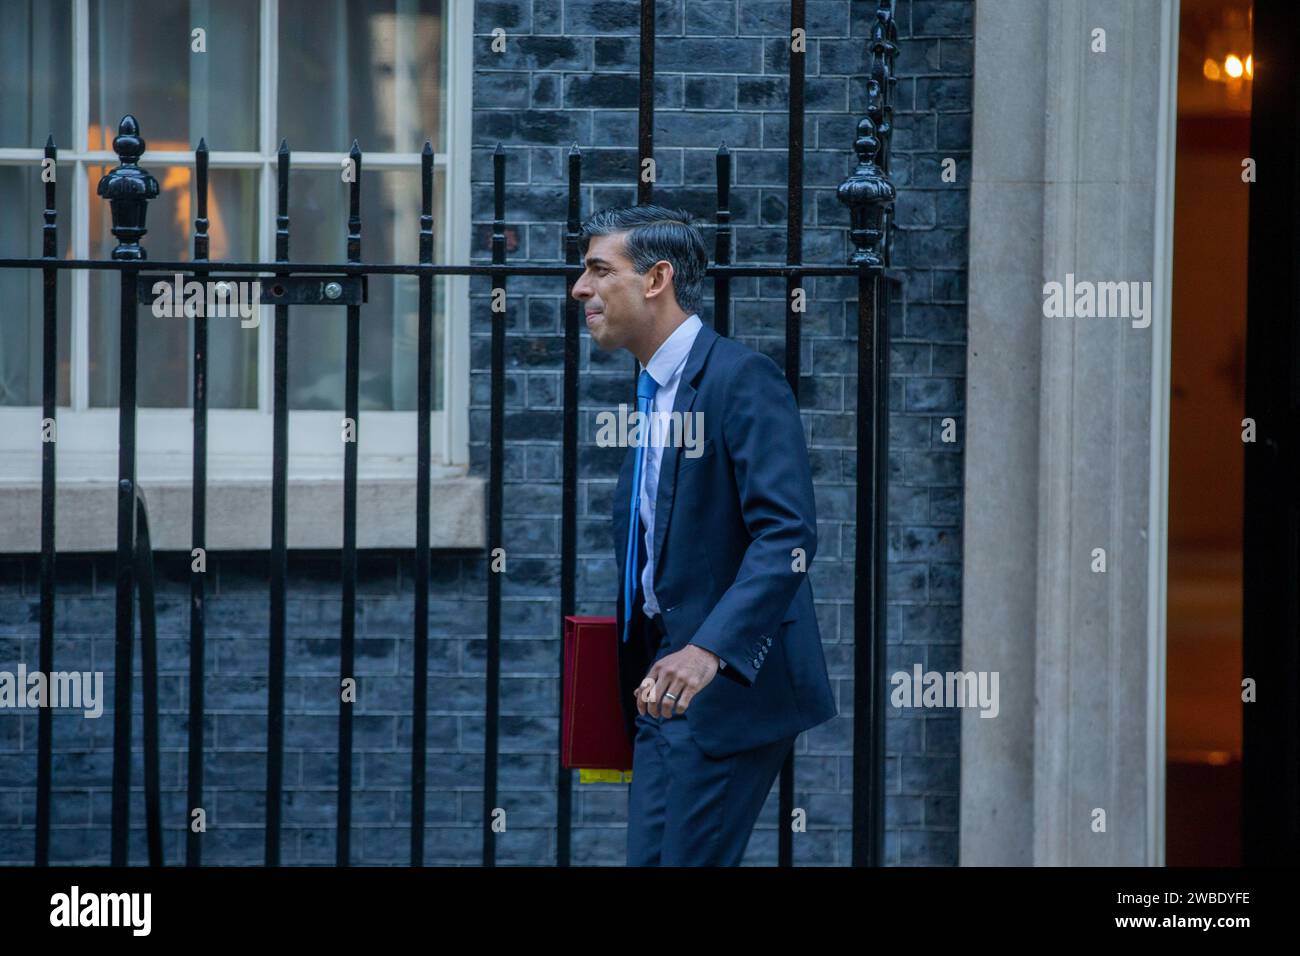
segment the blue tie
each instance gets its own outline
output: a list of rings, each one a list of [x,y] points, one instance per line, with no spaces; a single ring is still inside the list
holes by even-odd
[[[649,417],[652,401],[660,384],[643,368],[638,379],[637,390],[638,411],[642,414],[640,438],[635,456],[629,513],[629,524],[626,551],[624,587],[624,628],[622,640],[627,642],[633,609],[633,600],[636,588],[638,556],[637,538],[640,526],[639,515],[640,493],[645,452],[648,442],[650,427]]]

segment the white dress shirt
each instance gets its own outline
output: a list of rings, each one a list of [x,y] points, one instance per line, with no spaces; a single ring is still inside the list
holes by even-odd
[[[645,456],[639,515],[645,527],[646,564],[642,571],[641,580],[645,598],[643,610],[648,618],[660,612],[653,590],[654,562],[653,546],[654,534],[654,520],[660,467],[665,440],[671,437],[669,413],[673,410],[677,390],[686,361],[702,324],[697,313],[693,313],[675,329],[656,351],[645,368],[660,385],[651,405],[651,423]]]
[[[645,527],[645,544],[647,560],[641,576],[644,598],[643,611],[648,618],[660,612],[653,588],[654,566],[654,522],[660,467],[665,441],[672,436],[670,414],[674,406],[676,394],[687,359],[702,325],[702,319],[694,312],[674,330],[651,358],[648,365],[643,366],[660,385],[651,405],[651,420],[653,424],[649,431],[640,501],[639,516]],[[719,660],[720,670],[726,664]]]

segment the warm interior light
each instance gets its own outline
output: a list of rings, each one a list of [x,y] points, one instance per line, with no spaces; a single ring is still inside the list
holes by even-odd
[[[1253,78],[1253,70],[1252,55],[1248,55],[1245,62],[1245,70],[1247,77]]]
[[[183,250],[179,258],[188,258],[188,251],[191,247],[193,230],[192,187],[194,168],[190,166],[173,165],[165,168],[159,175],[161,193],[175,193],[174,229]],[[224,259],[229,257],[230,237],[216,192],[210,186],[208,209],[209,259]],[[93,124],[88,127],[88,149],[110,149],[112,140],[117,134],[117,127],[99,126]],[[149,151],[186,152],[191,150],[190,145],[182,141],[160,140],[148,143]],[[108,166],[88,166],[90,173],[89,180],[92,188],[101,177],[117,165],[116,157]],[[100,210],[102,205],[94,202],[91,210]],[[145,169],[149,168],[147,152],[144,161]]]
[[[1242,62],[1235,54],[1229,54],[1224,61],[1224,70],[1231,78],[1239,78],[1243,75],[1244,69]]]
[[[1221,76],[1221,72],[1219,67],[1215,60],[1206,57],[1203,66],[1203,75],[1208,79],[1215,81],[1219,80]]]

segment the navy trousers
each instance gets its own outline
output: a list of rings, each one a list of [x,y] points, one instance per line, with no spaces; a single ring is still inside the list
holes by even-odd
[[[710,757],[698,748],[689,732],[690,710],[683,715],[660,719],[648,713],[637,715],[628,811],[627,866],[738,866],[769,792],[796,738],[792,736],[720,759]],[[666,639],[655,660],[672,651]]]

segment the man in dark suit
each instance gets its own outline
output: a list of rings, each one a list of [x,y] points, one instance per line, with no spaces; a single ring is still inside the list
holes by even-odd
[[[781,370],[770,358],[712,331],[699,317],[707,258],[703,240],[685,211],[642,205],[602,210],[583,223],[580,245],[586,269],[571,293],[583,303],[592,340],[604,350],[625,348],[639,359],[638,411],[650,419],[630,443],[615,489],[612,510],[620,589],[617,614],[621,689],[627,731],[634,748],[629,806],[628,865],[738,865],[769,791],[798,734],[836,715],[807,573],[816,549],[815,503],[805,439],[797,405]],[[701,431],[658,429],[670,411]]]

